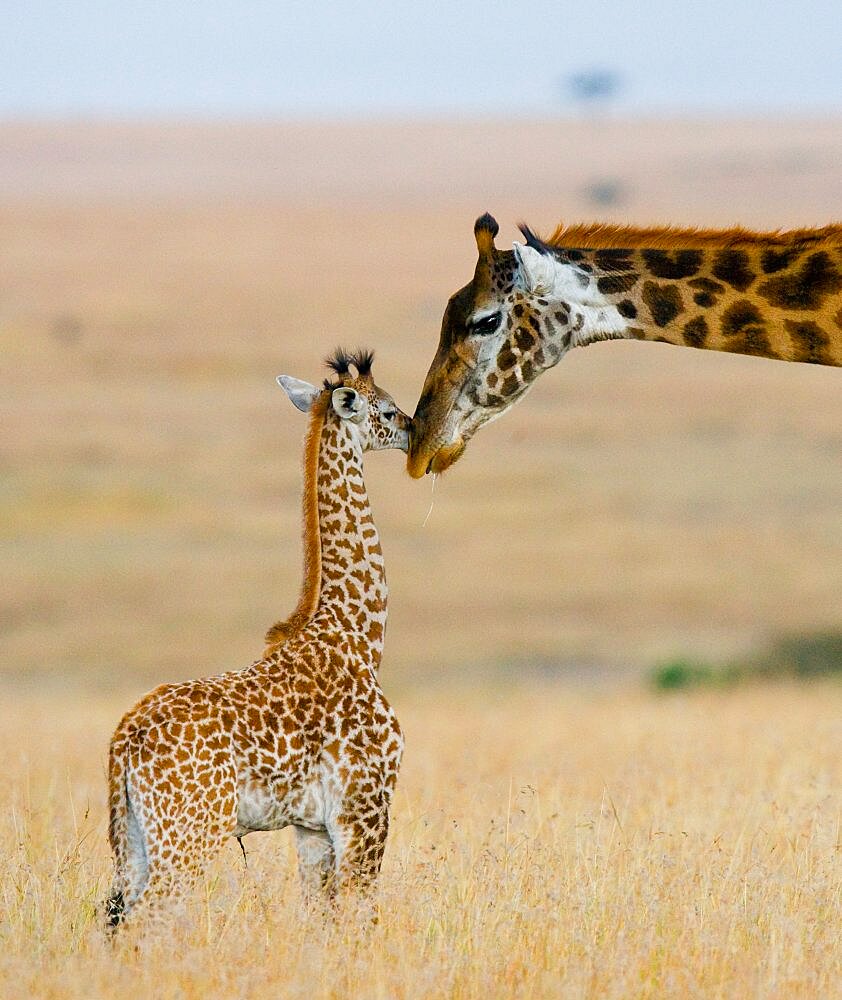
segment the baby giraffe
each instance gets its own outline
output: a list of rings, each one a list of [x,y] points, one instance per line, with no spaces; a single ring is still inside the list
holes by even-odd
[[[337,353],[327,362],[337,377],[320,388],[284,375],[277,379],[297,408],[310,414],[305,446],[303,503],[305,576],[299,604],[289,619],[269,630],[264,658],[242,670],[157,688],[143,698],[121,721],[112,739],[109,760],[110,841],[115,861],[114,883],[107,907],[111,927],[130,915],[131,922],[193,885],[227,838],[294,826],[305,896],[370,885],[379,872],[388,830],[390,805],[404,745],[399,724],[377,681],[387,615],[387,591],[382,554],[363,479],[363,453],[392,447],[407,452],[410,420],[371,378],[371,353]]]

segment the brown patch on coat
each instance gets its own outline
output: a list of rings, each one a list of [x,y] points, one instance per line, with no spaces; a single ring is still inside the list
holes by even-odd
[[[644,249],[641,254],[650,273],[656,277],[675,280],[690,277],[697,273],[703,263],[703,253],[697,249],[685,249],[670,251],[663,249]]]
[[[716,254],[712,270],[714,276],[742,293],[752,284],[757,275],[750,269],[748,255],[742,250],[732,248],[723,250]]]
[[[769,342],[763,317],[758,308],[749,300],[739,300],[727,308],[721,317],[721,332],[726,341],[725,351],[763,357],[779,357],[772,349]]]
[[[643,301],[650,311],[654,324],[659,327],[665,327],[684,310],[679,287],[675,284],[661,285],[656,282],[646,281],[643,287]]]
[[[827,349],[830,345],[830,339],[827,333],[813,321],[799,321],[785,320],[784,324],[787,331],[791,336],[794,348],[792,360],[802,362],[827,365],[833,363],[830,358]]]
[[[725,291],[725,286],[711,279],[702,277],[693,279],[688,282],[689,286],[694,289],[693,302],[703,308],[708,308],[716,304],[719,295]]]
[[[826,251],[812,253],[803,263],[800,268],[766,280],[758,287],[757,292],[769,301],[770,305],[789,310],[815,310],[820,307],[825,297],[842,289],[842,275]]]
[[[707,321],[704,317],[699,316],[690,320],[683,328],[682,332],[685,343],[689,346],[696,348],[704,348],[709,333]]]

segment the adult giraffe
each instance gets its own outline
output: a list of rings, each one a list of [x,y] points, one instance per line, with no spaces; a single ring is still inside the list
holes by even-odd
[[[557,364],[569,349],[608,339],[652,340],[691,347],[842,367],[842,226],[769,233],[733,229],[720,231],[670,228],[640,228],[599,225],[561,227],[545,243],[524,226],[525,244],[515,243],[512,251],[498,250],[493,242],[499,226],[488,213],[477,220],[474,229],[479,255],[473,280],[451,297],[444,315],[440,340],[415,412],[407,468],[412,477],[443,471],[459,459],[473,433],[521,399],[541,373]]]

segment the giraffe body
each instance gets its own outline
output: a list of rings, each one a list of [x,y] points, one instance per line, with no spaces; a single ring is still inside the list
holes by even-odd
[[[297,406],[311,410],[305,465],[305,581],[299,606],[287,622],[270,629],[272,641],[263,658],[245,669],[157,688],[143,698],[121,721],[111,741],[109,761],[110,839],[115,860],[115,881],[109,906],[111,924],[157,907],[165,897],[187,890],[228,837],[241,837],[250,832],[295,827],[304,895],[371,883],[379,871],[388,828],[389,810],[404,743],[398,721],[377,680],[387,612],[387,591],[381,550],[362,475],[362,453],[372,448],[407,448],[409,420],[370,379],[370,357],[357,357],[358,377],[351,378],[348,357],[339,354],[333,363],[341,381],[322,390],[285,377],[284,386]]]
[[[540,373],[556,365],[570,349],[612,339],[650,340],[703,349],[830,366],[842,366],[842,227],[758,234],[740,229],[722,231],[636,228],[598,225],[561,227],[546,243],[522,226],[526,242],[507,252],[494,247],[498,224],[487,214],[474,225],[479,257],[473,281],[451,297],[443,319],[439,348],[431,364],[415,414],[408,469],[413,476],[442,471],[460,457],[474,432],[522,399]]]

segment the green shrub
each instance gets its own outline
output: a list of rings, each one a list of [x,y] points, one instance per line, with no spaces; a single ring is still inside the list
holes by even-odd
[[[714,683],[715,668],[707,663],[680,658],[667,661],[655,667],[652,673],[652,682],[657,689],[664,690],[675,690]]]

